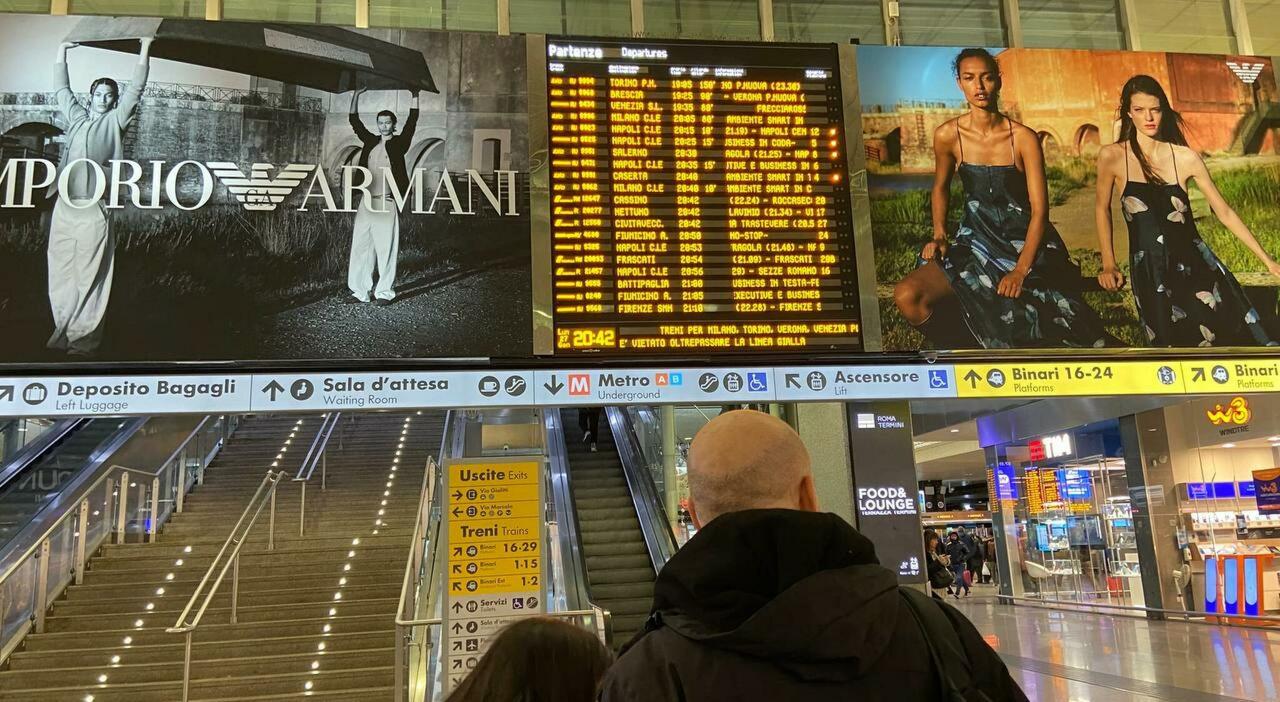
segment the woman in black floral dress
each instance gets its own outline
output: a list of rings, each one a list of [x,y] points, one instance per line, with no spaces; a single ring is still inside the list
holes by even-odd
[[[938,348],[1006,348],[1099,347],[1116,343],[1096,313],[1080,297],[1080,269],[1072,262],[1062,238],[1048,221],[1048,197],[1043,155],[1036,133],[999,112],[1000,70],[993,56],[982,49],[965,49],[953,64],[957,81],[970,107],[967,113],[944,123],[934,132],[935,178],[932,194],[933,239],[922,248],[919,266],[895,286],[895,302],[904,317]],[[958,173],[965,193],[962,220],[954,232],[948,231],[947,217],[951,180]]]
[[[1238,282],[1199,236],[1192,213],[1186,185],[1193,178],[1220,221],[1259,258],[1272,275],[1280,276],[1280,265],[1265,251],[1243,221],[1222,198],[1199,155],[1187,146],[1178,113],[1173,110],[1161,85],[1149,75],[1131,77],[1122,90],[1120,140],[1100,152],[1096,213],[1103,267],[1099,280],[1105,290],[1119,290],[1125,279],[1117,269],[1112,239],[1111,203],[1114,191],[1121,191],[1121,203],[1129,231],[1132,288],[1148,344],[1157,347],[1277,345]]]

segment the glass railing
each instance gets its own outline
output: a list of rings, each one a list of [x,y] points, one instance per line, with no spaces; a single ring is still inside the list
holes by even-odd
[[[21,418],[9,420],[0,420],[0,464],[6,463],[26,446],[38,439],[55,426],[59,422],[51,418]]]
[[[210,416],[202,420],[155,471],[128,469],[110,463],[111,457],[143,427],[147,419],[103,420],[113,423],[112,434],[93,443],[92,450],[82,446],[73,452],[81,460],[76,473],[68,478],[0,549],[0,663],[4,662],[30,631],[44,632],[47,609],[70,583],[82,583],[87,559],[111,538],[116,543],[155,538],[160,526],[174,511],[181,511],[183,495],[202,481],[204,471],[239,422],[235,417]]]

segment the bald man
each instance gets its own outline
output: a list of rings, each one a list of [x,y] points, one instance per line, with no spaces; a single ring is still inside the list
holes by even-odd
[[[821,701],[896,702],[979,700],[1026,702],[1026,698],[978,631],[957,611],[936,600],[900,590],[895,573],[878,565],[872,543],[839,517],[820,512],[808,452],[795,430],[774,416],[743,409],[715,417],[696,436],[689,452],[690,513],[700,531],[666,564],[655,583],[653,609],[644,629],[625,649],[603,685],[603,702]],[[931,654],[929,642],[946,653],[945,680]]]

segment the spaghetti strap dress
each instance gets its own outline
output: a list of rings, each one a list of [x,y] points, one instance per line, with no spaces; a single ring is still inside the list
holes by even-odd
[[[1187,347],[1277,345],[1260,323],[1259,314],[1245,294],[1243,288],[1200,237],[1190,207],[1188,194],[1175,170],[1173,183],[1157,183],[1131,180],[1129,162],[1131,150],[1125,143],[1126,183],[1122,195],[1122,206],[1129,234],[1132,289],[1148,343],[1152,347]]]
[[[1019,298],[1007,298],[996,293],[1000,280],[1013,270],[1025,246],[1032,215],[1025,174],[1014,165],[984,165],[965,162],[961,139],[959,172],[965,199],[962,220],[946,255],[939,262],[962,308],[969,328],[984,348],[1034,348],[1057,347],[1096,348],[1119,343],[1107,333],[1100,317],[1081,298],[1081,270],[1070,258],[1065,244],[1053,225],[1045,224],[1042,240]],[[1010,147],[1016,161],[1012,126],[1010,122]]]

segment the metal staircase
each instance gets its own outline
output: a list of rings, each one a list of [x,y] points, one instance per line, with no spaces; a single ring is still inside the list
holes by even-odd
[[[392,694],[395,655],[394,622],[406,548],[413,530],[424,464],[440,448],[444,413],[378,412],[342,418],[320,449],[326,462],[323,491],[317,475],[307,490],[303,512],[299,487],[284,479],[273,494],[271,514],[262,509],[256,526],[244,539],[233,573],[216,582],[211,566],[269,470],[295,475],[312,455],[323,417],[259,416],[246,419],[187,498],[183,512],[170,518],[155,542],[107,546],[90,564],[82,585],[72,585],[48,614],[44,633],[31,634],[0,675],[0,698],[38,702],[57,700],[169,702],[183,698],[184,635],[168,632],[195,594],[213,593],[191,633],[189,698],[197,700],[264,700],[309,697],[338,700],[388,700]]]

